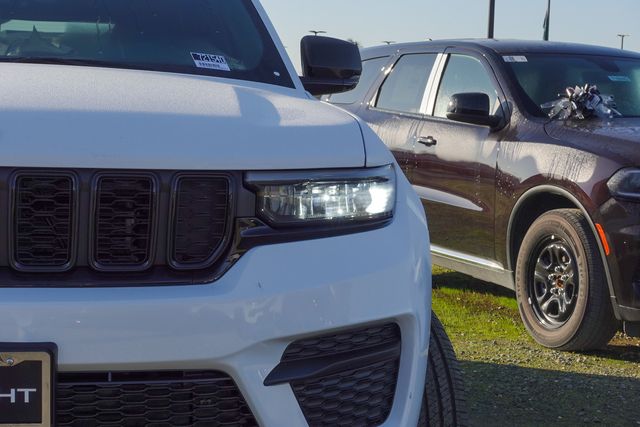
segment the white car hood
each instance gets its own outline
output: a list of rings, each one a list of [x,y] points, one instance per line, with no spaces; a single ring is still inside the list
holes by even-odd
[[[40,64],[0,64],[0,166],[33,167],[204,170],[257,170],[361,167],[365,165],[365,152],[361,128],[355,119],[341,110],[307,98],[299,90],[215,78],[128,70]]]

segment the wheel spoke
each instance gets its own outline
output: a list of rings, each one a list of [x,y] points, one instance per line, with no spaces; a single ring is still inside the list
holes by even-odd
[[[535,278],[544,283],[547,283],[548,281],[549,272],[548,268],[543,265],[541,261],[538,261],[535,268],[535,273],[534,271]]]
[[[573,279],[574,275],[574,271],[573,262],[571,262],[565,267],[564,271],[564,275],[568,276],[571,279]]]
[[[561,248],[559,245],[555,244],[551,246],[550,251],[552,255],[552,265],[556,266],[561,264],[562,263],[561,256]]]
[[[563,298],[567,305],[573,305],[577,298],[576,288],[577,289],[574,284],[569,282],[565,284],[565,289],[564,296]]]
[[[550,306],[552,303],[557,301],[557,297],[552,295],[549,299],[540,306],[541,310],[548,316],[552,316],[553,317],[549,311]]]
[[[563,297],[559,297],[557,298],[558,304],[559,315],[563,315],[566,313],[567,309],[567,305],[565,301],[564,296]]]
[[[536,295],[536,299],[539,305],[542,307],[551,299],[553,295],[548,288],[546,288],[544,294],[540,296]]]

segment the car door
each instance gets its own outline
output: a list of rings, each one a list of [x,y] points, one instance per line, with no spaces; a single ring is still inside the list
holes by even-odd
[[[415,164],[415,141],[414,136],[422,123],[426,91],[438,56],[438,52],[420,52],[418,53],[403,53],[398,55],[392,65],[383,70],[384,78],[377,89],[369,93],[369,98],[364,107],[360,109],[358,113],[364,121],[368,123],[392,152],[406,175],[410,178],[411,171]]]
[[[495,185],[497,157],[501,132],[494,133],[488,127],[455,122],[446,118],[447,108],[451,95],[461,93],[486,93],[490,97],[492,115],[504,115],[506,106],[503,94],[491,69],[482,56],[471,52],[448,50],[436,72],[436,81],[428,98],[425,115],[415,135],[415,155],[416,167],[412,174],[412,182],[428,214],[433,252],[450,257],[474,260],[481,263],[495,258]]]

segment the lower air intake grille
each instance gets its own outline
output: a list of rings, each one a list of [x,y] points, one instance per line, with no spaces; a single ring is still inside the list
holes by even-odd
[[[74,217],[74,182],[72,176],[58,175],[37,175],[31,176],[26,174],[17,176],[15,183],[13,228],[14,227],[13,256],[15,267],[21,270],[44,268],[50,270],[63,269],[72,262],[73,231]]]
[[[348,362],[348,368],[322,375],[291,381],[291,387],[310,426],[375,426],[383,424],[389,416],[393,405],[399,369],[401,340],[401,333],[397,324],[391,323],[385,325],[349,330],[341,333],[296,341],[288,346],[283,355],[281,362],[299,365],[309,364],[313,366],[324,360]],[[363,361],[366,355],[373,355],[387,349],[397,349],[381,359],[370,361]]]
[[[301,340],[294,342],[288,346],[282,358],[283,361],[288,361],[300,359],[304,359],[321,356],[329,356],[352,351],[361,350],[382,345],[392,345],[400,342],[400,331],[398,326],[394,323],[385,325],[352,330],[337,334]]]
[[[169,427],[192,426],[196,427],[257,426],[257,423],[239,390],[232,379],[226,374],[215,372],[173,372],[169,373],[59,374],[56,393],[56,427]]]
[[[198,177],[182,177],[177,181],[173,241],[171,257],[175,267],[181,268],[207,267],[215,260],[216,254],[224,241],[227,231],[230,202],[229,197],[229,178],[200,176]]]
[[[154,216],[154,180],[149,176],[107,176],[98,177],[96,189],[94,260],[96,266],[100,269],[120,269],[124,267],[132,269],[145,269],[151,261],[151,256]]]
[[[389,416],[393,404],[397,380],[399,360],[387,361],[321,378],[292,383],[294,393],[310,426],[348,426],[358,427],[377,426],[383,424]]]

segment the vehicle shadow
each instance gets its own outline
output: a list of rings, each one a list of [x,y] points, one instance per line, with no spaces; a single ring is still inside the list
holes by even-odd
[[[465,361],[461,361],[467,393],[467,404],[472,426],[508,426],[573,425],[596,424],[622,426],[640,426],[640,379],[598,375],[592,375],[526,368],[515,366]]]
[[[435,269],[432,282],[434,289],[444,288],[460,290],[477,293],[494,297],[504,297],[513,299],[515,302],[515,292],[500,286],[485,282],[460,273],[446,270]],[[640,362],[640,339],[636,338],[630,338],[619,332],[606,348],[600,350],[584,352],[580,352],[580,354],[614,360],[633,362]],[[500,313],[517,321],[522,327],[523,334],[526,334],[524,327],[520,322],[517,310],[513,312],[503,311]],[[487,305],[484,309],[491,310],[491,306]]]
[[[511,297],[515,299],[515,292],[504,287],[479,280],[461,273],[445,270],[437,269],[433,275],[433,288],[445,288],[458,289],[472,291],[484,294],[488,294],[501,297]]]
[[[626,337],[621,334],[618,334],[607,347],[601,350],[585,352],[582,352],[582,354],[595,356],[606,359],[631,362],[640,362],[640,339],[633,339]]]

